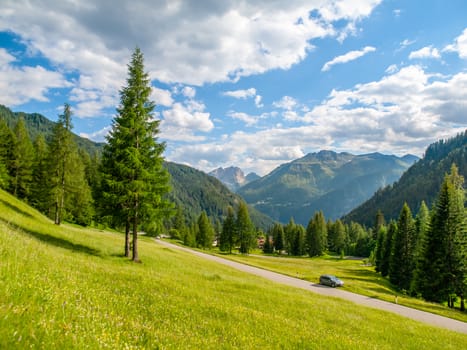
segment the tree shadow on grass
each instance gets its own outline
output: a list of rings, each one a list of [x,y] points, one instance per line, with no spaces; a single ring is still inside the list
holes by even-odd
[[[2,199],[0,199],[0,202],[7,207],[14,211],[21,213],[21,214],[30,218],[31,218],[34,216],[29,213],[23,210],[17,206],[6,201]]]
[[[51,235],[36,231],[8,222],[2,218],[0,218],[0,221],[2,221],[8,226],[13,227],[25,233],[42,242],[62,248],[70,250],[74,252],[82,253],[90,255],[95,256],[101,257],[101,252],[98,250],[81,244],[73,243],[65,239],[57,237]]]

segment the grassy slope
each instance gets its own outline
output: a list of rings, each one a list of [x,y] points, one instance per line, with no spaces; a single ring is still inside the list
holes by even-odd
[[[50,221],[0,190],[0,348],[85,348],[96,349],[165,348],[169,349],[248,348],[256,349],[273,348],[375,348],[382,349],[403,348],[458,349],[464,346],[467,336],[428,326],[384,312],[358,307],[351,303],[324,297],[282,286],[206,261],[188,254],[161,247],[149,239],[141,238],[140,255],[144,264],[134,264],[121,257],[122,235],[68,226],[56,227]]]
[[[466,322],[467,322],[467,313],[461,312],[457,309],[451,309],[438,303],[431,303],[396,292],[389,282],[387,278],[382,278],[380,274],[376,273],[373,266],[364,266],[361,260],[342,260],[338,258],[329,256],[322,258],[311,258],[260,256],[251,255],[247,256],[238,254],[230,255],[220,254],[225,258],[273,271],[300,278],[311,282],[318,283],[320,275],[325,273],[337,275],[345,282],[343,289],[355,293],[391,302],[395,302],[395,296],[398,295],[398,304],[425,311]]]

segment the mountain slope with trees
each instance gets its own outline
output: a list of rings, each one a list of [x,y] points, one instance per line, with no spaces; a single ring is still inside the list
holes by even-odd
[[[237,208],[242,200],[241,197],[233,193],[218,179],[188,166],[170,162],[166,162],[165,165],[171,175],[171,179],[172,191],[170,197],[178,207],[182,207],[185,214],[185,219],[189,222],[195,219],[205,210],[207,216],[214,220],[226,217],[228,206]],[[273,220],[250,206],[249,211],[251,219],[255,226],[264,230],[273,224]]]
[[[13,112],[7,107],[0,104],[0,119],[4,119],[4,120],[10,129],[14,129],[19,119],[23,119],[30,138],[33,142],[41,134],[45,136],[46,141],[50,141],[54,128],[57,123],[50,120],[41,114],[35,113]],[[96,152],[100,154],[102,151],[104,143],[100,143],[94,142],[86,138],[84,138],[72,133],[73,140],[78,146],[81,149],[92,155]]]
[[[453,162],[457,165],[459,173],[463,177],[467,178],[467,130],[452,138],[445,140],[441,140],[430,145],[426,150],[424,157],[408,169],[397,182],[377,191],[370,199],[349,213],[343,219],[348,222],[355,221],[370,226],[373,224],[375,215],[379,209],[382,212],[387,220],[397,218],[401,209],[405,201],[414,212],[418,212],[422,201],[430,208],[434,202],[445,175],[449,172]]]
[[[170,172],[172,191],[169,195],[171,200],[178,206],[183,207],[184,211],[184,218],[188,223],[197,219],[204,210],[213,223],[217,220],[225,217],[228,206],[237,207],[241,199],[238,195],[233,194],[225,185],[215,178],[188,166],[164,161],[164,167]],[[22,118],[30,139],[35,146],[36,155],[39,156],[47,152],[47,142],[51,142],[56,123],[37,113],[30,114],[21,112],[13,112],[7,107],[0,105],[0,122],[4,123],[0,130],[0,158],[9,158],[13,157],[11,144],[14,136],[13,131]],[[71,132],[72,138],[80,151],[80,155],[87,160],[86,170],[89,174],[88,182],[95,178],[96,167],[103,150],[104,143],[97,143],[77,135]],[[249,211],[251,219],[255,226],[264,230],[273,224],[273,220],[250,206]],[[33,201],[36,208],[41,208],[45,210],[46,192],[43,185],[35,187],[31,189],[36,194]],[[35,183],[39,183],[48,171],[46,159],[38,160],[33,176]],[[7,169],[1,170],[4,164],[0,162],[0,187],[6,188],[1,183],[6,176]]]
[[[345,214],[367,199],[379,188],[395,182],[401,175],[417,158],[413,156],[398,157],[376,153],[361,155],[353,155],[349,153],[338,153],[331,151],[319,151],[280,166],[264,177],[240,188],[238,192],[248,203],[269,216],[283,223],[293,217],[298,224],[306,225],[314,212],[322,210],[326,218],[335,219]]]

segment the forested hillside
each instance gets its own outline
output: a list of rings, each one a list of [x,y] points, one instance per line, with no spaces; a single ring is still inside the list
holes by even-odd
[[[344,217],[346,222],[355,221],[370,226],[374,223],[374,219],[378,210],[381,210],[387,220],[397,218],[405,201],[414,212],[418,212],[423,199],[430,208],[435,199],[445,175],[450,169],[452,164],[455,163],[459,170],[459,174],[467,178],[467,130],[453,138],[439,141],[430,145],[426,150],[424,157],[407,170],[397,182],[377,191],[374,196]]]
[[[193,168],[187,166],[169,162],[165,162],[165,166],[171,175],[171,185],[173,190],[169,196],[174,203],[182,208],[187,223],[194,221],[204,210],[212,221],[221,220],[225,215],[228,206],[237,207],[241,198],[231,192],[228,188],[215,178]],[[0,105],[0,120],[4,121],[12,133],[20,119],[23,119],[30,141],[34,143],[39,135],[43,135],[46,142],[51,141],[54,128],[56,124],[40,114],[34,113],[13,112],[7,107]],[[95,142],[71,133],[73,141],[81,151],[81,155],[86,169],[87,179],[94,191],[95,195],[98,195],[96,187],[99,180],[95,178],[98,174],[98,163],[104,144]],[[264,230],[273,224],[272,219],[250,207],[250,215],[254,225]],[[4,137],[2,149],[12,148],[11,144]]]
[[[233,193],[219,180],[200,171],[185,165],[169,162],[164,163],[171,175],[172,192],[169,197],[180,207],[182,207],[185,214],[190,221],[198,217],[202,211],[206,212],[208,216],[215,220],[226,216],[228,205],[236,208],[242,199],[241,197]],[[265,230],[273,224],[273,220],[251,207],[249,209],[251,219],[256,226]]]
[[[238,192],[247,202],[271,217],[283,223],[288,222],[292,216],[298,224],[306,225],[315,211],[322,210],[326,218],[336,219],[348,212],[367,199],[379,188],[392,183],[398,179],[401,175],[417,158],[413,156],[398,157],[376,153],[360,155],[353,155],[349,153],[338,153],[331,151],[320,151],[280,166],[264,177],[240,188]]]
[[[43,134],[46,140],[50,142],[51,135],[56,123],[51,121],[42,115],[37,113],[12,112],[10,109],[0,104],[0,118],[3,118],[10,129],[14,129],[19,118],[23,118],[30,138],[33,142],[39,134]],[[80,149],[84,150],[92,156],[95,152],[101,154],[104,143],[97,143],[85,138],[79,136],[73,133],[73,139]]]

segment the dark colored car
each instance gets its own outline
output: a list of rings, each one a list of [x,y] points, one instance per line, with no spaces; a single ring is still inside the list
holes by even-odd
[[[344,286],[344,282],[335,276],[333,275],[321,275],[320,278],[320,284],[332,287]]]

